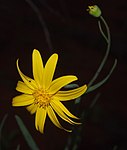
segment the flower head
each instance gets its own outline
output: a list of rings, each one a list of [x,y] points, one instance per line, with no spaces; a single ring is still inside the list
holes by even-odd
[[[55,53],[49,58],[45,66],[44,67],[43,62],[40,54],[38,50],[34,49],[33,51],[32,58],[33,78],[35,79],[32,79],[23,74],[20,69],[18,63],[19,60],[17,60],[17,68],[20,75],[23,81],[18,81],[17,85],[16,90],[22,93],[22,94],[13,98],[12,103],[13,106],[26,106],[26,109],[32,114],[36,113],[35,114],[35,125],[36,129],[43,133],[44,129],[45,119],[46,121],[46,116],[48,115],[50,119],[56,126],[69,132],[71,131],[64,128],[62,126],[58,120],[56,116],[56,114],[62,118],[62,119],[71,124],[79,124],[71,119],[71,118],[75,119],[79,119],[71,113],[69,111],[62,103],[62,101],[68,101],[79,97],[87,90],[87,86],[85,85],[75,89],[66,91],[61,91],[60,89],[66,85],[78,79],[76,78],[78,77],[71,75],[63,76],[53,80],[53,77],[58,59],[58,55]]]
[[[101,16],[101,12],[100,8],[96,5],[92,5],[94,6],[88,6],[88,9],[87,9],[90,15],[94,16],[95,17],[100,17]]]

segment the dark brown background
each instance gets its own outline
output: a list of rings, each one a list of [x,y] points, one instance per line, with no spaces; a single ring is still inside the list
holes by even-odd
[[[104,17],[108,23],[111,31],[112,41],[110,56],[102,72],[96,82],[99,81],[105,77],[113,64],[115,58],[118,58],[118,65],[107,83],[94,92],[83,97],[81,103],[80,110],[87,110],[90,104],[97,93],[102,93],[87,119],[81,135],[82,139],[78,149],[93,150],[112,150],[115,145],[117,145],[119,150],[127,150],[127,97],[126,93],[127,77],[127,18],[127,4],[126,0],[117,1],[113,0],[108,1],[104,0],[100,1],[66,0],[31,0],[39,10],[41,15],[50,35],[51,45],[48,44],[44,32],[44,26],[42,26],[36,14],[26,0],[0,0],[0,119],[1,121],[5,113],[9,114],[7,121],[6,119],[5,129],[7,133],[19,128],[18,127],[14,117],[15,113],[19,115],[25,123],[39,147],[40,149],[49,150],[62,150],[66,144],[67,138],[69,134],[55,127],[48,119],[46,120],[45,133],[43,135],[36,131],[34,125],[34,116],[32,116],[23,108],[12,108],[11,104],[12,98],[19,93],[15,91],[16,83],[20,78],[17,71],[15,63],[17,58],[20,58],[20,65],[22,70],[26,75],[31,76],[31,55],[34,48],[38,49],[42,55],[45,63],[51,54],[55,52],[59,54],[59,60],[55,75],[55,77],[61,76],[67,74],[74,74],[80,79],[76,82],[80,85],[87,84],[90,80],[98,67],[104,55],[106,46],[104,41],[100,34],[97,23],[97,19],[89,15],[86,10],[88,5],[97,4],[101,7]],[[26,143],[19,131],[15,139],[10,145],[14,145],[13,150],[19,142],[21,145],[21,150],[29,149],[26,145]]]

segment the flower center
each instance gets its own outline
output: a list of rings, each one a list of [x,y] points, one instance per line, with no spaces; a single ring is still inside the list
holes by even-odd
[[[52,98],[52,95],[42,89],[40,89],[36,90],[33,94],[34,98],[35,98],[34,103],[35,104],[39,106],[40,107],[44,108],[48,106],[49,105]]]

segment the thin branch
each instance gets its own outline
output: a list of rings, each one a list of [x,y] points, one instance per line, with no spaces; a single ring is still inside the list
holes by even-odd
[[[52,43],[50,37],[49,31],[43,18],[41,13],[40,12],[38,8],[32,1],[33,0],[26,0],[26,1],[30,6],[36,14],[40,22],[44,32],[46,39],[46,41],[48,45],[50,52],[52,53],[53,48]]]

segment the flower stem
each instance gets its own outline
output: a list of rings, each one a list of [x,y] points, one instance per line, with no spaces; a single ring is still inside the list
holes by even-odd
[[[89,83],[88,86],[89,87],[92,85],[97,78],[99,74],[103,68],[103,66],[104,66],[106,61],[109,54],[111,44],[111,40],[110,31],[108,26],[105,20],[101,15],[100,18],[101,20],[105,26],[107,34],[107,38],[103,31],[101,27],[101,24],[99,20],[98,22],[99,28],[102,35],[106,41],[107,43],[107,49],[104,57],[100,65],[95,74]]]

